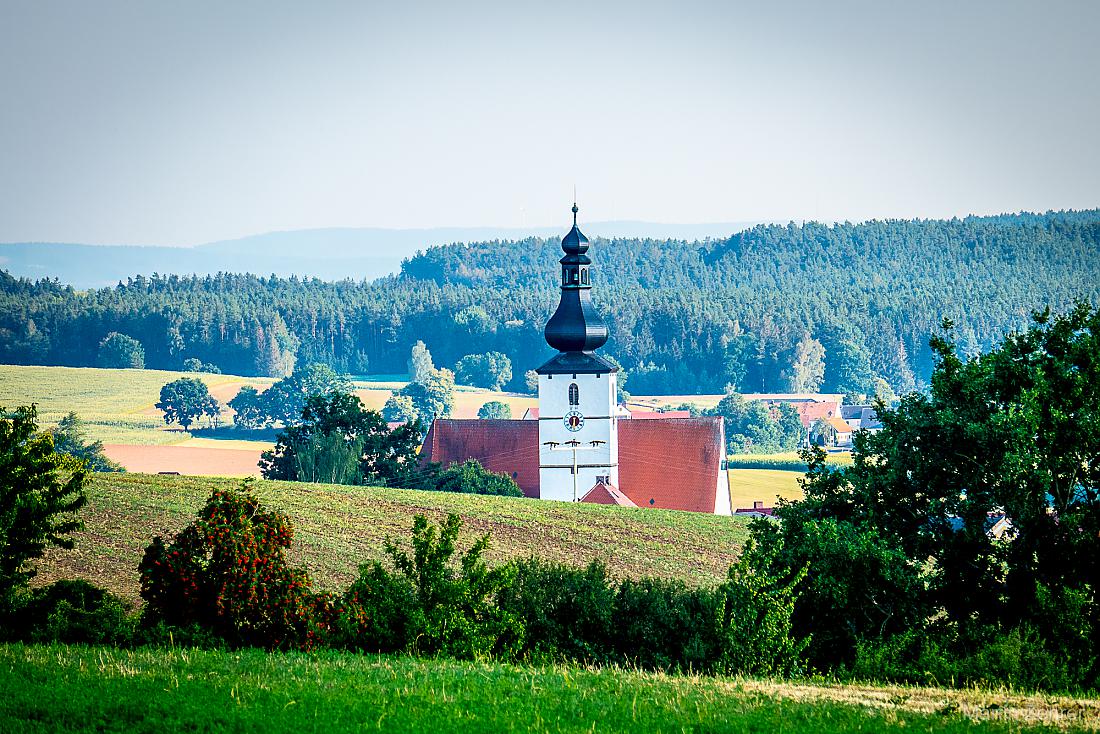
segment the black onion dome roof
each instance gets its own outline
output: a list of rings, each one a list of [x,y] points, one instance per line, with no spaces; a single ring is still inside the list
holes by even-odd
[[[546,325],[544,333],[547,343],[561,353],[583,352],[589,353],[603,345],[609,339],[609,331],[591,300],[590,283],[586,274],[583,281],[576,279],[569,283],[563,282],[560,301],[555,312]],[[589,247],[589,240],[580,231],[576,223],[577,206],[573,204],[574,222],[572,228],[562,241],[562,248],[566,254],[560,261],[564,271],[572,272],[575,279],[579,270],[589,265],[591,261],[585,253]]]
[[[589,239],[581,232],[575,223],[570,231],[562,240],[562,248],[565,253],[570,254],[584,254],[589,248]]]

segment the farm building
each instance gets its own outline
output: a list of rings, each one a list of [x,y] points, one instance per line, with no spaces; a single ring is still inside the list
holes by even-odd
[[[538,407],[528,410],[522,420],[477,420],[435,419],[420,451],[423,461],[448,465],[474,458],[489,470],[510,475],[527,497],[724,514],[731,514],[724,462],[724,431],[721,417],[692,418],[686,413],[661,413],[626,410],[617,403],[617,367],[596,353],[610,334],[591,300],[589,241],[577,228],[575,204],[573,226],[562,242],[560,303],[545,327],[545,340],[558,353],[538,369]]]

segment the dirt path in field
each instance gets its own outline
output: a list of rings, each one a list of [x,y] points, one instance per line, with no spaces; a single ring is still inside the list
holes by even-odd
[[[257,449],[210,448],[181,446],[137,446],[110,444],[104,446],[105,454],[131,472],[155,474],[163,472],[177,472],[183,475],[239,477],[254,475],[259,476],[257,464],[261,451]]]
[[[850,684],[820,685],[759,681],[744,681],[733,685],[736,689],[764,694],[768,696],[803,701],[827,701],[884,710],[895,709],[948,716],[959,715],[976,720],[999,719],[1023,724],[1052,726],[1060,728],[1100,728],[1100,700],[1007,691],[960,690],[937,688]]]

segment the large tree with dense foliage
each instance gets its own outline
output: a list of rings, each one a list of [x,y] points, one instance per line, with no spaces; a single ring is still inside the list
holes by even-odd
[[[156,408],[164,412],[165,424],[178,423],[185,429],[189,428],[195,420],[203,416],[213,418],[220,414],[220,406],[217,400],[209,394],[208,386],[201,380],[196,378],[179,378],[163,386],[160,392],[160,400],[154,404]]]
[[[110,332],[99,344],[97,364],[101,367],[108,368],[127,368],[142,369],[145,365],[145,352],[139,341],[127,335],[116,332]]]
[[[467,355],[458,361],[455,368],[456,380],[462,384],[499,390],[512,379],[512,368],[510,359],[504,354],[500,352],[487,352],[489,353]]]
[[[1100,639],[1100,609],[1095,596],[1100,586],[1100,312],[1083,302],[1064,315],[1036,314],[1031,328],[1008,336],[995,350],[967,358],[960,357],[948,322],[946,335],[931,340],[937,360],[929,394],[908,394],[893,411],[880,403],[881,432],[857,432],[852,467],[831,468],[820,453],[813,454],[805,484],[806,500],[779,507],[780,526],[757,526],[758,543],[783,542],[776,564],[791,570],[809,568],[795,611],[796,630],[813,632],[815,663],[824,667],[852,660],[861,642],[880,640],[922,625],[948,625],[965,641],[991,629],[1025,629],[1035,648],[1067,660],[1084,677],[1100,673],[1092,668]],[[1010,528],[1000,538],[992,531],[997,517],[1006,516]]]
[[[87,502],[84,490],[88,471],[80,460],[55,452],[51,434],[38,431],[35,406],[22,406],[11,412],[0,408],[0,612],[11,608],[13,592],[27,585],[36,573],[33,563],[50,546],[72,549],[73,533],[83,527],[76,514]]]
[[[298,421],[281,432],[273,449],[262,454],[260,466],[264,477],[270,479],[416,487],[422,484],[427,473],[420,467],[417,454],[422,427],[415,421],[390,430],[381,414],[364,408],[358,397],[340,392],[309,396]]]

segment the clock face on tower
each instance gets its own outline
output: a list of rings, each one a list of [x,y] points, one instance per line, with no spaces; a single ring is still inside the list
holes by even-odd
[[[564,417],[564,424],[567,429],[572,432],[580,431],[584,424],[584,418],[580,411],[574,409],[566,413]]]

